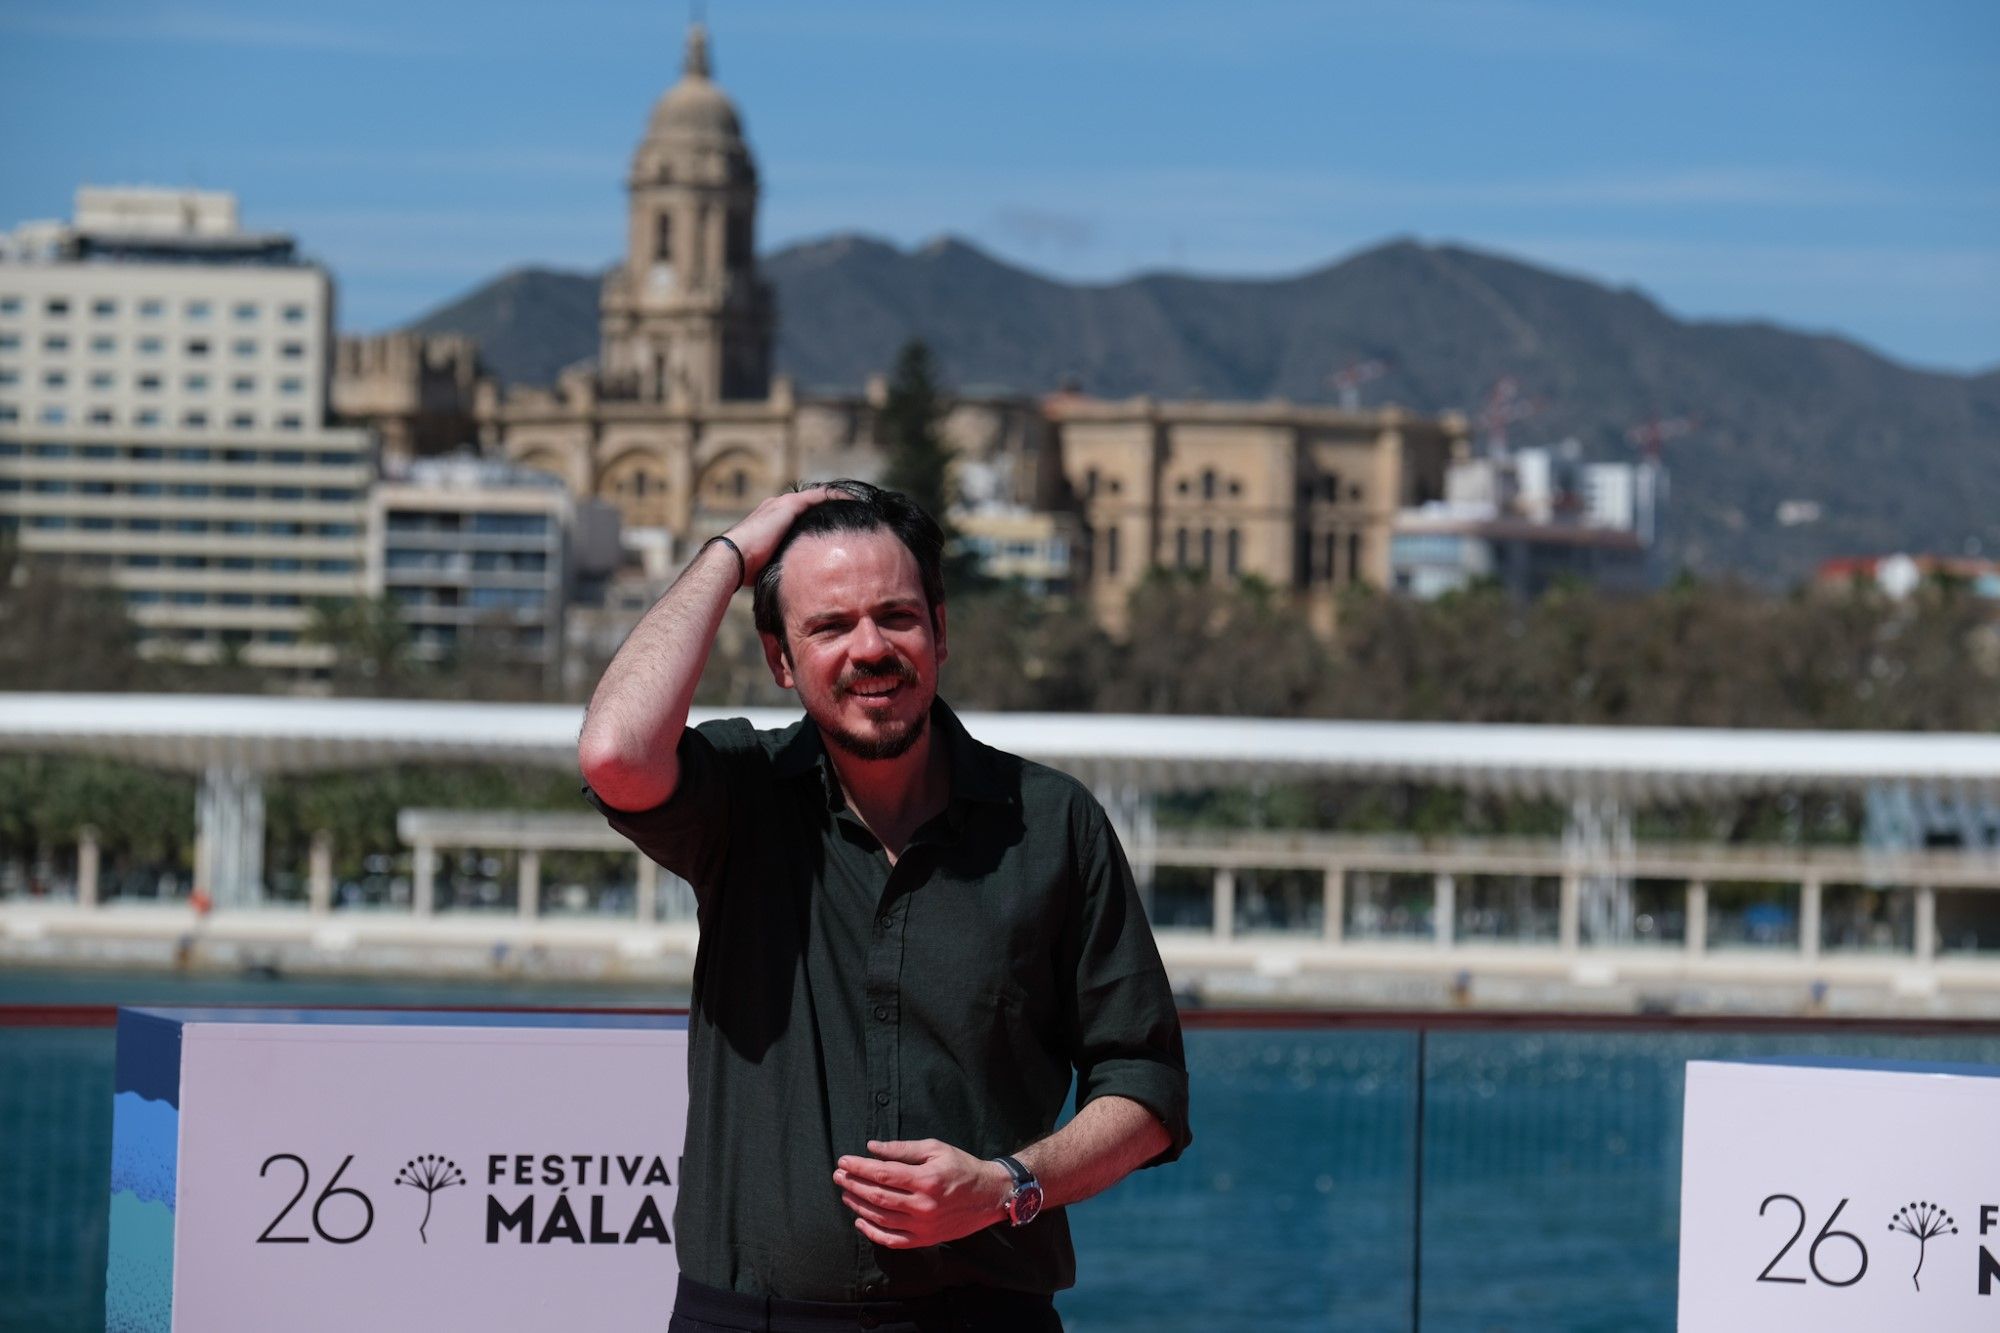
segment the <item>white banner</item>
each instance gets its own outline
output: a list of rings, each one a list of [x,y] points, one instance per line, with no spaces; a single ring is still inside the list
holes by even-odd
[[[174,1229],[172,1327],[186,1333],[355,1333],[364,1329],[659,1330],[665,1326],[678,1271],[672,1225],[686,1115],[686,1031],[660,1028],[377,1025],[358,1017],[354,1024],[188,1023],[181,1050],[177,1203]]]
[[[1690,1062],[1687,1072],[1683,1154],[1679,1307],[1680,1333],[1876,1333],[1905,1330],[1944,1333],[2000,1331],[2000,1078],[1973,1070]]]

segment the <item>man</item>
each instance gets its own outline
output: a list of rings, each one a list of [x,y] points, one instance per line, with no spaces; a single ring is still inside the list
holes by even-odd
[[[690,1015],[690,1114],[675,1232],[682,1275],[671,1329],[1060,1329],[1051,1293],[1074,1282],[1074,1259],[1062,1206],[1104,1190],[1135,1168],[1174,1159],[1189,1141],[1185,1063],[1171,995],[1121,851],[1100,807],[1075,780],[973,741],[936,692],[947,643],[939,526],[902,495],[843,480],[772,498],[703,549],[614,657],[592,699],[579,745],[588,796],[622,834],[695,887],[701,934]],[[757,626],[774,679],[797,692],[807,716],[784,731],[756,732],[742,719],[685,727],[697,681],[730,597],[752,583]],[[1056,1132],[1073,1071],[1078,1114]]]

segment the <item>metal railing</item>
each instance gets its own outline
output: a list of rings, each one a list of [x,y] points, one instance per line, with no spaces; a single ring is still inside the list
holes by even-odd
[[[1269,1330],[1513,1328],[1667,1330],[1674,1326],[1681,1077],[1687,1059],[1786,1054],[1883,1056],[2000,1063],[2000,1022],[1667,1017],[1517,1012],[1322,1012],[1196,1009],[1185,1011],[1196,1141],[1178,1164],[1144,1172],[1072,1211],[1081,1281],[1059,1304],[1077,1327],[1161,1330],[1256,1326]],[[0,1005],[0,1264],[0,1303],[15,1327],[58,1330],[102,1327],[111,1092],[111,1006]]]

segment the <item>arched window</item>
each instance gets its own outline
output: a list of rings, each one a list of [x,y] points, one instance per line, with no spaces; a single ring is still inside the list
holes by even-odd
[[[672,247],[672,219],[670,214],[664,212],[656,216],[655,245],[654,257],[657,262],[669,263],[673,260]]]
[[[1204,499],[1214,499],[1216,492],[1216,472],[1212,469],[1205,469],[1202,475],[1202,495]]]
[[[600,482],[601,491],[618,509],[625,524],[634,527],[662,526],[667,520],[666,494],[668,487],[665,475],[653,459],[642,454],[634,453],[625,456],[612,465]]]
[[[1241,532],[1235,528],[1229,528],[1226,534],[1226,564],[1227,572],[1232,578],[1240,573],[1241,553]]]
[[[1214,533],[1212,529],[1206,528],[1201,530],[1200,552],[1200,565],[1205,572],[1212,570],[1214,561]]]
[[[1178,570],[1187,568],[1189,552],[1189,530],[1184,527],[1176,530],[1175,539],[1175,566]]]

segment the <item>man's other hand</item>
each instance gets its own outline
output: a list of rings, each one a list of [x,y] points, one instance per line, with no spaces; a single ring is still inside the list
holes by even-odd
[[[833,1178],[847,1207],[857,1215],[856,1227],[875,1244],[897,1249],[920,1248],[958,1239],[1003,1220],[1012,1177],[1001,1164],[976,1158],[937,1139],[868,1142],[869,1156],[841,1156]]]

